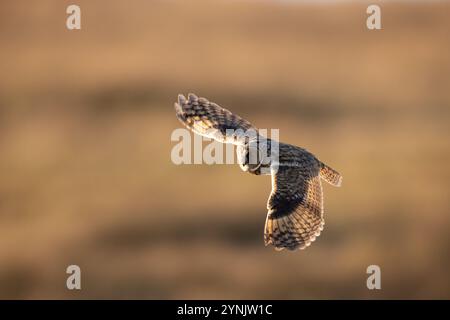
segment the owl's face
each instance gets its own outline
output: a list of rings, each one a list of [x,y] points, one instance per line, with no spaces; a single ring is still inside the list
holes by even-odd
[[[270,160],[267,154],[267,144],[256,141],[251,141],[244,146],[239,146],[237,149],[237,154],[238,162],[242,170],[251,173],[256,174],[260,174],[261,168],[270,165]]]

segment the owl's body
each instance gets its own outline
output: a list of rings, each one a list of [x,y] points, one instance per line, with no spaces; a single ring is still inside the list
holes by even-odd
[[[276,141],[260,136],[249,122],[204,98],[199,98],[191,93],[187,99],[180,94],[175,107],[178,119],[191,130],[197,133],[225,143],[232,143],[237,145],[236,151],[239,164],[243,171],[256,175],[272,175],[272,191],[268,200],[267,207],[268,211],[264,231],[264,240],[266,245],[271,244],[277,249],[303,249],[311,244],[323,229],[324,222],[323,215],[323,200],[321,178],[335,186],[340,186],[342,179],[340,174],[317,159],[313,154],[302,148],[292,145]]]
[[[266,171],[261,169],[267,168],[274,167],[278,165],[285,166],[294,166],[303,164],[307,166],[316,164],[319,160],[316,159],[316,157],[305,149],[290,144],[279,142],[264,138],[264,143],[263,147],[259,146],[258,151],[264,155],[262,156],[267,156],[267,158],[261,161],[262,165],[258,167],[258,169],[254,171],[249,171],[249,173],[257,175],[271,175],[271,170]],[[273,153],[271,153],[271,147],[275,144],[277,150]],[[237,152],[239,155],[239,147],[245,150],[246,146],[238,146]]]

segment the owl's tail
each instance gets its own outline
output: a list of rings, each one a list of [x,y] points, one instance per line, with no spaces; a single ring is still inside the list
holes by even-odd
[[[339,187],[341,186],[343,177],[335,170],[328,166],[323,163],[320,163],[321,168],[320,169],[320,177],[323,179],[327,182],[334,186]]]

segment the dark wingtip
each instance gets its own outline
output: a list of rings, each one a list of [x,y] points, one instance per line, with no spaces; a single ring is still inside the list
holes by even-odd
[[[185,96],[182,94],[178,94],[178,104],[182,105],[185,104],[186,100]]]
[[[189,101],[193,102],[198,100],[198,97],[194,94],[193,93],[189,93],[188,96]]]

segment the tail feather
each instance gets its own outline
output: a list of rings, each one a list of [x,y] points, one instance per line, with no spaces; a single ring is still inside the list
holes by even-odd
[[[332,185],[338,187],[340,187],[342,183],[342,176],[336,171],[330,167],[322,163],[321,164],[320,173],[320,177]]]

